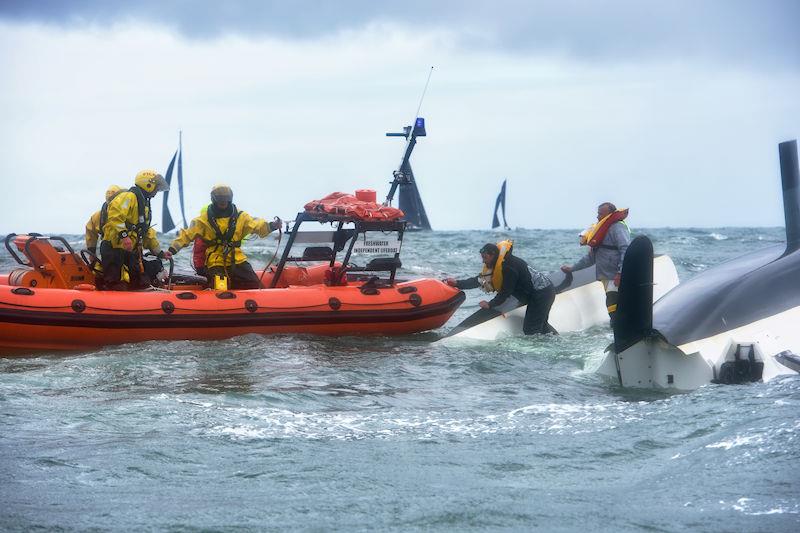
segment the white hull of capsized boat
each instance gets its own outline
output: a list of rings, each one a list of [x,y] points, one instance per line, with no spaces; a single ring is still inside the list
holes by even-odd
[[[660,337],[651,337],[640,341],[617,355],[610,350],[596,372],[613,383],[626,387],[668,389],[683,391],[693,390],[720,378],[723,363],[733,362],[738,354],[741,359],[746,360],[752,346],[755,363],[764,363],[761,381],[766,382],[779,376],[797,374],[795,370],[779,362],[782,351],[800,355],[800,306],[732,330],[675,347]]]
[[[598,325],[608,324],[609,320],[606,306],[605,291],[601,282],[597,281],[557,294],[550,312],[549,322],[559,333],[579,331]],[[449,338],[492,340],[507,336],[523,335],[523,322],[528,306],[523,306],[458,333]],[[673,262],[668,256],[662,255],[654,258],[654,275],[653,302],[665,294],[679,283],[677,272]]]

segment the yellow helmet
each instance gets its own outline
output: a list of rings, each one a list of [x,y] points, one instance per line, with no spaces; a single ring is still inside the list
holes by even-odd
[[[145,191],[150,197],[161,191],[169,191],[169,186],[164,178],[154,170],[142,170],[135,176],[135,185]]]
[[[110,202],[114,196],[118,193],[123,190],[120,186],[116,185],[110,185],[105,194],[105,200],[106,202]]]
[[[216,203],[225,201],[232,202],[233,194],[231,187],[225,184],[219,183],[212,187],[210,196],[212,202]]]

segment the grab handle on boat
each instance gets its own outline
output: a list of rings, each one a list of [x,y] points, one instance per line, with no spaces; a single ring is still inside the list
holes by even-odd
[[[59,236],[53,236],[45,237],[41,236],[40,238],[50,240],[54,240],[60,242],[65,246],[67,251],[71,254],[75,254],[73,250],[69,244],[63,237]]]
[[[25,242],[23,254],[31,260],[30,266],[34,268],[39,268],[40,266],[34,258],[30,251],[30,247],[33,242],[38,240],[49,241],[56,241],[63,244],[70,255],[75,255],[74,251],[69,244],[63,237],[57,236],[45,236],[38,233],[29,233],[30,238]],[[64,250],[56,247],[51,244],[50,245],[56,252],[63,252]]]
[[[82,249],[79,253],[81,258],[90,270],[92,272],[96,275],[102,275],[102,270],[97,266],[101,264],[101,261],[97,254],[87,249]]]
[[[15,233],[11,233],[6,236],[4,243],[7,250],[12,257],[20,264],[26,266],[32,266],[30,262],[24,262],[10,246],[10,241],[18,235]]]
[[[168,281],[167,285],[167,289],[171,291],[172,285],[172,280],[174,269],[174,259],[170,256],[168,260],[169,262]]]

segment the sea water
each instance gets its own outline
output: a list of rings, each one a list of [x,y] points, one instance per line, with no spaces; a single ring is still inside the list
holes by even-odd
[[[628,390],[606,383],[594,372],[612,338],[607,327],[556,336],[513,337],[494,342],[433,343],[439,335],[474,311],[485,295],[471,290],[465,303],[441,331],[398,337],[243,336],[223,341],[144,342],[66,355],[46,353],[24,358],[0,358],[0,531],[285,531],[415,531],[509,530],[578,531],[800,531],[800,376],[740,386],[709,385],[685,394]],[[515,253],[537,269],[550,271],[580,258],[576,231],[516,230],[506,232],[439,232],[406,234],[401,277],[464,277],[478,273],[480,245],[509,237],[515,240]],[[781,228],[639,229],[653,239],[656,252],[670,254],[683,281],[724,260],[784,240]],[[272,258],[276,241],[272,238],[244,244],[256,270]],[[0,270],[8,271],[14,262],[4,250]],[[179,267],[188,268],[189,250],[177,255]]]

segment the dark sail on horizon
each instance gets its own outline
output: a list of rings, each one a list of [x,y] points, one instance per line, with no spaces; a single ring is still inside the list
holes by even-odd
[[[177,176],[179,201],[183,223],[183,229],[188,227],[185,215],[183,188],[182,157],[182,132],[179,132],[179,146],[172,158],[165,174],[165,180],[171,187],[172,176],[177,158]],[[166,233],[175,229],[176,225],[172,217],[168,207],[169,189],[163,193],[162,204],[162,232]]]
[[[506,181],[504,178],[500,192],[497,197],[494,209],[492,225],[493,230],[501,225],[498,216],[498,210],[502,211],[503,227],[506,229],[510,229],[507,223],[506,216],[506,209],[505,205],[506,201]]]
[[[385,202],[386,205],[390,205],[395,193],[398,192],[399,200],[399,207],[405,214],[404,218],[409,224],[409,230],[432,230],[431,226],[426,213],[410,162],[410,156],[416,144],[416,138],[426,136],[425,119],[417,116],[414,126],[406,126],[403,133],[387,133],[386,136],[395,137],[404,137],[407,141],[402,160],[397,170],[393,171],[393,181]]]

